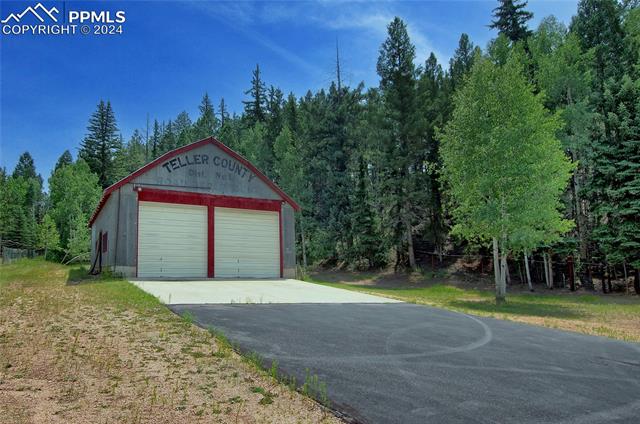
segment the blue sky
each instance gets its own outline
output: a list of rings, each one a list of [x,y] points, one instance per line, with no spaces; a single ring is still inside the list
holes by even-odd
[[[126,18],[121,35],[102,36],[92,35],[0,35],[0,166],[12,171],[20,154],[27,149],[33,155],[38,171],[47,179],[58,157],[67,148],[76,156],[78,146],[86,131],[87,120],[101,98],[112,102],[120,129],[126,140],[135,128],[144,128],[147,114],[153,119],[169,120],[185,109],[193,119],[197,117],[197,106],[205,90],[218,103],[222,96],[233,111],[239,112],[256,63],[260,64],[265,81],[300,96],[307,91],[325,87],[331,82],[335,61],[335,42],[339,40],[342,68],[347,82],[354,86],[362,80],[369,87],[378,83],[375,67],[379,47],[385,37],[386,25],[395,15],[405,19],[417,51],[417,62],[422,63],[432,50],[446,64],[456,47],[460,34],[466,31],[474,43],[482,47],[497,34],[487,27],[497,1],[471,1],[375,2],[322,1],[318,2],[237,2],[177,1],[41,2],[46,6],[69,10],[125,10]],[[532,28],[544,17],[553,14],[568,25],[576,9],[576,0],[532,1],[528,7],[534,14]],[[0,15],[3,20],[9,13],[21,11],[37,2],[16,2],[1,0]]]

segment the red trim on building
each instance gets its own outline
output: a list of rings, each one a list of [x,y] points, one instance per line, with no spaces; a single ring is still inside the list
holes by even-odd
[[[138,255],[139,233],[139,193],[138,191],[137,196],[138,198],[136,202],[136,232],[135,253],[135,273],[136,279],[138,276]]]
[[[209,204],[208,209],[208,232],[207,230],[208,238],[208,255],[207,274],[208,278],[213,278],[215,274],[215,237],[214,239],[215,231],[215,207]]]
[[[213,195],[204,193],[186,192],[145,188],[137,187],[139,201],[145,201],[197,205],[243,209],[273,211],[281,211],[282,200],[274,200],[218,195]]]
[[[215,207],[224,207],[238,209],[258,210],[278,212],[279,228],[280,272],[280,277],[283,277],[284,260],[283,255],[283,228],[281,208],[283,201],[218,195],[212,195],[203,193],[187,192],[136,187],[137,198],[136,253],[136,277],[138,276],[139,208],[140,201],[207,206],[207,277],[215,278]]]
[[[280,278],[283,278],[283,270],[284,266],[283,255],[283,231],[282,216],[281,209],[278,213],[279,223],[279,238],[280,246],[279,244],[280,252]]]
[[[300,206],[246,159],[213,137],[204,139],[168,152],[124,178],[105,189],[98,205],[96,209],[93,213],[89,221],[89,227],[93,224],[112,192],[120,188],[134,179],[171,158],[207,144],[211,144],[218,148],[245,166],[266,184],[285,201],[291,205],[295,211],[300,211]]]

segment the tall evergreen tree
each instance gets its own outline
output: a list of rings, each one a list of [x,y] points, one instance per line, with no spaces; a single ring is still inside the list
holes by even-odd
[[[458,46],[449,62],[449,74],[451,81],[452,87],[455,91],[455,88],[461,85],[464,77],[470,70],[473,64],[474,55],[477,53],[472,42],[470,40],[467,34],[463,33],[459,40]]]
[[[183,146],[190,143],[194,141],[192,123],[191,119],[186,111],[181,111],[177,116],[174,122],[173,128],[177,138],[176,142],[178,147]]]
[[[165,126],[160,141],[160,154],[163,154],[177,147],[177,139],[174,131],[174,127],[173,123],[170,119]]]
[[[219,123],[220,121],[220,127],[224,127],[225,123],[229,118],[229,114],[224,98],[221,98],[219,106],[219,112],[218,112],[220,116]]]
[[[25,152],[20,156],[13,173],[12,178],[23,182],[25,190],[24,195],[19,204],[22,210],[19,214],[19,241],[25,246],[34,248],[37,241],[37,223],[42,217],[44,209],[44,201],[45,197],[42,191],[43,182],[41,176],[37,174],[34,161],[29,152]]]
[[[64,166],[69,165],[73,163],[73,158],[69,150],[65,150],[62,155],[58,159],[54,168],[54,170],[56,170]]]
[[[378,163],[380,175],[380,194],[383,198],[385,226],[391,230],[390,238],[395,246],[397,255],[396,266],[401,265],[406,260],[411,269],[416,268],[416,263],[413,242],[413,225],[419,219],[421,202],[416,201],[420,194],[416,182],[415,159],[424,148],[417,141],[416,88],[415,49],[409,38],[406,25],[400,18],[396,17],[388,26],[388,37],[381,46],[377,64],[377,71],[380,78],[380,88],[383,98],[386,117],[382,124],[383,130]]]
[[[628,57],[624,44],[625,35],[622,25],[621,7],[616,0],[581,0],[578,6],[578,13],[573,19],[571,25],[571,31],[576,34],[583,49],[591,53],[593,62],[594,76],[593,80],[598,108],[602,109],[604,86],[607,79],[612,77],[618,79],[620,78],[629,64]]]
[[[25,238],[25,232],[27,217],[27,210],[24,205],[29,183],[23,178],[8,177],[2,185],[0,193],[0,237],[4,245],[20,248],[34,247],[29,244],[28,235]]]
[[[24,152],[19,158],[13,173],[13,178],[18,178],[20,177],[25,179],[38,178],[33,158],[29,152]]]
[[[503,34],[513,42],[515,42],[526,39],[531,34],[527,27],[527,23],[534,15],[525,9],[527,5],[527,1],[519,2],[512,0],[499,0],[499,6],[493,10],[494,21],[488,26],[493,29],[498,29],[500,34]]]
[[[161,127],[157,119],[154,119],[153,129],[152,134],[149,140],[150,145],[147,149],[151,156],[147,160],[148,162],[153,160],[157,158],[160,154],[160,144],[162,136],[162,132]]]
[[[249,100],[243,101],[244,107],[244,117],[247,122],[248,126],[252,126],[257,122],[264,122],[266,117],[266,92],[265,83],[261,80],[260,68],[258,64],[257,64],[252,77],[251,87],[244,94],[249,95]]]
[[[217,132],[218,123],[212,102],[207,93],[205,93],[199,106],[200,115],[194,125],[193,129],[194,141],[199,140],[213,136]]]
[[[355,229],[353,236],[351,252],[350,250],[349,254],[351,261],[362,268],[374,268],[379,267],[385,264],[384,249],[384,245],[381,241],[381,237],[372,206],[370,190],[368,184],[367,166],[364,158],[360,157],[358,161],[357,170],[357,179],[354,191],[349,197],[352,205],[352,213],[350,218],[352,219],[351,227]],[[362,266],[366,263],[366,267]]]
[[[87,128],[88,132],[80,144],[79,157],[83,159],[89,166],[92,172],[98,175],[100,185],[105,188],[114,182],[112,177],[113,159],[116,150],[119,146],[119,141],[118,130],[114,113],[110,102],[101,100],[97,107],[97,109],[91,117]]]
[[[640,91],[640,79],[634,81],[626,74],[619,83],[611,79],[605,84],[604,101],[604,110],[597,117],[599,131],[592,145],[593,174],[589,188],[596,221],[593,233],[600,254],[600,258],[611,264],[626,262],[636,269],[640,268],[640,176]]]
[[[421,135],[424,145],[424,153],[416,158],[420,159],[416,164],[418,184],[428,195],[428,203],[426,207],[428,215],[428,224],[423,234],[434,247],[434,253],[438,253],[441,261],[447,237],[447,229],[444,216],[441,185],[438,178],[441,166],[439,147],[439,142],[435,136],[436,128],[441,128],[448,118],[452,105],[447,97],[450,90],[454,89],[453,77],[447,78],[433,53],[431,53],[425,64],[418,83],[418,99],[417,104],[423,129]],[[461,53],[456,60],[451,62],[451,66],[456,68],[456,77],[461,88],[467,65],[464,51],[470,48],[468,40],[461,39],[462,46]]]

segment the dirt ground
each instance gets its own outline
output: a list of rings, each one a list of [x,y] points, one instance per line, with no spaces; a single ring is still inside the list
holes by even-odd
[[[173,423],[210,422],[257,423],[331,423],[340,421],[317,403],[288,388],[244,360],[208,332],[175,315],[128,283],[105,281],[67,285],[68,268],[40,261],[34,266],[5,265],[0,268],[0,342],[0,423]]]

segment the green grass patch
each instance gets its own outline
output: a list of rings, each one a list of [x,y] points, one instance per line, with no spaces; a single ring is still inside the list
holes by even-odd
[[[561,294],[522,293],[507,295],[507,303],[496,304],[493,293],[489,291],[466,289],[444,284],[437,284],[424,287],[379,287],[342,283],[326,282],[310,279],[314,283],[387,297],[413,303],[430,305],[472,314],[529,323],[631,341],[640,341],[640,299],[636,297],[616,296],[601,296],[590,294],[565,293]]]

